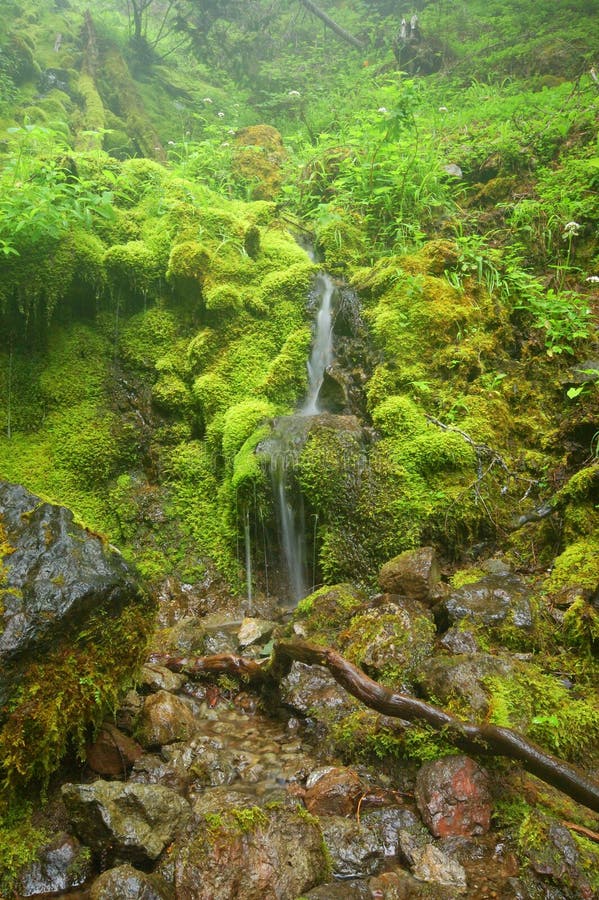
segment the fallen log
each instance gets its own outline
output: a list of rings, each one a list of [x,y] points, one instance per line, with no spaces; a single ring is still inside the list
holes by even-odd
[[[322,10],[311,0],[298,0],[304,7],[317,17],[340,38],[347,43],[359,49],[363,49],[363,43],[353,35],[343,28]]]
[[[325,667],[342,687],[368,707],[386,716],[417,722],[423,722],[440,732],[459,749],[476,754],[496,755],[519,761],[526,770],[588,808],[599,813],[599,784],[591,780],[571,765],[549,754],[514,730],[490,724],[476,724],[462,721],[439,708],[409,695],[397,693],[375,681],[333,649],[320,647],[306,642],[282,640],[277,642],[270,660],[262,662],[229,654],[195,658],[181,658],[153,656],[151,660],[174,671],[197,675],[227,674],[240,676],[244,680],[263,683],[280,681],[288,672],[294,661]]]

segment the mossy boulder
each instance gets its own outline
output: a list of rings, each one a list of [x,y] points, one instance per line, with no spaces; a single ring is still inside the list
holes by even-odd
[[[206,814],[204,824],[174,846],[173,851],[175,889],[179,896],[195,897],[199,900],[212,900],[217,897],[227,900],[252,900],[257,897],[267,900],[278,898],[294,898],[325,880],[329,872],[328,861],[318,820],[302,809],[245,807],[240,809],[226,808],[219,814]]]
[[[255,125],[240,129],[235,138],[234,174],[241,180],[250,185],[252,198],[256,200],[272,200],[276,197],[282,182],[282,167],[286,156],[281,135],[274,127],[267,125]]]
[[[440,569],[434,548],[430,547],[423,547],[416,550],[406,551],[388,562],[382,567],[379,576],[379,584],[382,590],[389,593],[400,594],[424,602],[430,601],[435,586],[440,580]]]
[[[340,584],[332,586],[325,586],[301,600],[294,613],[292,628],[294,632],[317,642],[325,644],[334,642],[340,632],[352,617],[362,610],[366,602],[366,594],[351,584]]]
[[[342,653],[376,679],[405,691],[410,691],[414,675],[433,654],[436,631],[431,612],[418,601],[391,595],[383,595],[379,606],[355,615],[341,635],[339,641]]]
[[[45,779],[57,766],[71,740],[83,754],[89,723],[99,723],[109,707],[113,709],[121,691],[132,681],[144,651],[153,616],[153,607],[121,555],[97,536],[74,522],[71,511],[45,502],[20,487],[3,482],[0,486],[0,520],[2,527],[0,586],[2,609],[0,699],[3,709],[0,743],[4,782],[11,788],[33,778]]]

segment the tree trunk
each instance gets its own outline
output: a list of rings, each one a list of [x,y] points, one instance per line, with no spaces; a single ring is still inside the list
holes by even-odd
[[[312,13],[319,18],[338,36],[347,43],[359,49],[363,49],[363,44],[354,36],[340,26],[315,4],[310,0],[298,0],[302,5]]]
[[[264,683],[281,680],[288,672],[294,661],[326,667],[338,683],[367,706],[387,716],[406,720],[423,722],[443,733],[446,738],[461,749],[474,754],[496,755],[520,761],[525,769],[588,808],[599,813],[599,785],[565,762],[550,755],[518,733],[510,729],[488,724],[478,725],[462,721],[436,707],[408,695],[399,694],[376,682],[334,650],[320,647],[305,642],[280,640],[276,645],[271,660],[263,662],[227,654],[189,659],[155,656],[152,661],[165,666],[174,671],[184,671],[192,675],[224,673],[240,676],[243,680]]]

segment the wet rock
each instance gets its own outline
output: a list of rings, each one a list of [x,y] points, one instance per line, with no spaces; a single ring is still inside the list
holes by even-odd
[[[483,561],[479,564],[479,568],[489,575],[502,576],[506,576],[512,574],[511,566],[503,559],[494,557]]]
[[[86,882],[93,872],[89,851],[85,850],[74,837],[63,833],[38,851],[37,859],[27,865],[22,871],[19,878],[19,896],[23,898],[35,897],[42,894],[66,891],[79,887]]]
[[[341,882],[330,882],[315,888],[304,894],[305,900],[372,900],[372,895],[368,883],[363,880],[348,879]]]
[[[376,830],[366,826],[362,822],[358,823],[355,819],[348,819],[336,816],[329,816],[320,818],[320,823],[325,843],[331,862],[334,875],[338,877],[358,877],[371,875],[379,870],[385,853],[380,845]]]
[[[424,602],[430,601],[432,596],[434,587],[440,580],[440,570],[435,551],[433,547],[424,547],[414,550],[406,551],[384,564],[379,573],[379,585],[383,591],[392,594],[400,594]]]
[[[438,837],[479,835],[487,832],[490,826],[491,805],[487,774],[471,758],[461,755],[445,757],[425,764],[418,772],[416,784],[416,801],[423,820],[434,836]]]
[[[341,719],[357,708],[357,704],[335,681],[326,668],[318,666],[309,666],[302,663],[294,662],[289,673],[281,682],[281,698],[284,704],[302,715],[309,715],[314,710],[326,710],[333,713],[335,719]]]
[[[345,816],[353,815],[359,798],[365,791],[359,777],[355,771],[347,768],[338,768],[332,767],[308,782],[308,786],[304,796],[304,803],[309,812],[315,815],[332,816],[330,815]]]
[[[348,376],[339,366],[333,365],[324,372],[323,382],[318,397],[318,402],[321,408],[325,408],[331,412],[337,414],[347,413],[350,409],[348,385]]]
[[[270,637],[277,626],[276,622],[255,618],[248,617],[243,620],[237,636],[238,645],[242,649],[256,643],[264,642]]]
[[[100,780],[90,784],[67,784],[62,786],[62,797],[75,830],[81,839],[96,852],[113,852],[122,858],[134,861],[156,860],[190,817],[190,805],[173,791],[159,785],[149,785],[104,781]]]
[[[94,882],[90,891],[89,900],[174,900],[174,894],[172,888],[159,876],[142,872],[126,864],[108,870],[101,874]]]
[[[553,820],[541,813],[535,810],[534,821],[530,822],[530,828],[535,828],[536,838],[530,840],[524,852],[531,870],[539,876],[542,883],[550,882],[559,890],[563,892],[561,896],[578,900],[592,900],[596,895],[590,883],[587,873],[596,861],[596,855],[583,861],[577,844],[569,830],[559,822]]]
[[[155,694],[149,695],[146,699],[138,723],[138,733],[139,739],[143,746],[147,748],[161,746],[178,741],[187,740],[192,736],[197,727],[195,717],[187,704],[180,698],[165,691],[159,691]]]
[[[463,631],[452,626],[443,636],[440,642],[441,646],[446,650],[454,654],[476,654],[480,648],[477,640],[473,633],[468,631]]]
[[[159,784],[185,795],[193,779],[193,773],[183,765],[178,765],[174,762],[165,760],[159,755],[146,753],[134,763],[129,779],[129,783],[148,784]]]
[[[268,802],[277,802],[282,805],[295,802],[287,798],[284,788],[274,787],[272,793],[264,794],[259,794],[247,784],[237,784],[233,786],[214,787],[199,794],[193,803],[193,813],[196,818],[201,818],[209,816],[217,816],[228,809],[251,809],[257,806],[261,806]]]
[[[205,900],[293,900],[325,880],[328,867],[320,830],[317,823],[294,810],[282,808],[261,809],[255,808],[228,811],[215,816],[174,847],[174,882],[177,896]]]
[[[140,713],[143,707],[144,701],[140,694],[134,690],[129,690],[121,702],[116,714],[116,726],[127,734],[132,734],[137,722]]]
[[[433,697],[443,704],[454,698],[462,700],[474,714],[486,714],[489,706],[489,695],[484,683],[485,679],[491,676],[507,677],[513,672],[514,664],[509,660],[487,654],[478,653],[472,656],[456,656],[450,657],[438,656],[428,661],[426,666],[422,667],[417,680],[418,687],[428,697]]]
[[[239,625],[239,621],[225,619],[222,614],[215,613],[200,619],[193,617],[186,617],[177,622],[173,627],[161,630],[154,636],[151,651],[161,654],[170,653],[202,656],[220,653],[233,653],[237,650],[234,634]]]
[[[143,753],[141,746],[109,722],[105,722],[94,742],[88,746],[86,753],[86,763],[95,772],[101,775],[105,775],[125,777],[128,770]]]
[[[66,508],[47,503],[19,486],[0,481],[0,527],[3,538],[0,542],[0,571],[2,575],[2,618],[0,622],[0,706],[5,706],[16,691],[23,671],[33,660],[46,654],[49,648],[78,634],[92,614],[101,610],[107,619],[117,619],[125,606],[139,604],[140,608],[148,608],[147,600],[128,566],[118,552],[111,548],[100,538],[74,522],[72,513]],[[113,647],[113,653],[125,655],[129,652],[127,647]]]
[[[395,869],[385,872],[369,880],[369,889],[372,900],[425,900],[455,900],[457,895],[455,889],[431,883],[424,886],[422,881],[418,880],[410,873],[402,869]]]
[[[453,592],[439,604],[436,614],[442,627],[446,628],[464,620],[484,626],[499,626],[505,624],[510,624],[517,628],[529,629],[533,627],[533,615],[530,600],[530,591],[521,579],[514,575],[489,575],[475,583],[466,585]]]
[[[430,836],[420,821],[410,810],[395,806],[370,811],[361,815],[359,821],[354,817],[349,819],[338,816],[323,816],[320,821],[325,843],[332,863],[334,874],[339,877],[365,877],[379,871],[384,860],[396,857],[399,849],[399,836],[403,829],[407,835],[409,829],[422,832],[426,839],[430,841]]]
[[[433,653],[436,631],[430,611],[421,602],[405,597],[383,595],[380,605],[354,617],[345,632],[341,647],[343,654],[366,670],[375,679],[385,675],[399,681],[401,689],[410,692],[412,675]]]
[[[38,83],[38,90],[41,95],[47,94],[53,90],[58,90],[63,92],[72,97],[73,93],[69,83],[70,72],[66,69],[56,68],[49,67],[41,72]]]
[[[185,676],[171,671],[163,666],[146,664],[143,668],[141,683],[145,689],[154,692],[163,690],[169,692],[176,693],[180,691],[185,681]]]
[[[414,813],[404,807],[389,807],[370,811],[362,815],[361,820],[362,824],[376,833],[379,844],[385,857],[396,857],[400,850],[399,842],[401,833],[414,835],[423,834],[428,838],[428,833]]]
[[[466,873],[460,863],[446,855],[442,850],[431,843],[422,848],[414,849],[412,863],[412,873],[418,881],[430,882],[451,888],[458,894],[465,894],[467,885]]]

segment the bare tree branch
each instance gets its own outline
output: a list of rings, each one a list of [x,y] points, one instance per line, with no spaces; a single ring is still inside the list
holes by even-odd
[[[327,27],[331,29],[334,33],[347,43],[359,49],[363,49],[363,45],[361,41],[342,27],[332,19],[314,3],[310,0],[298,0],[305,8],[324,22]]]

